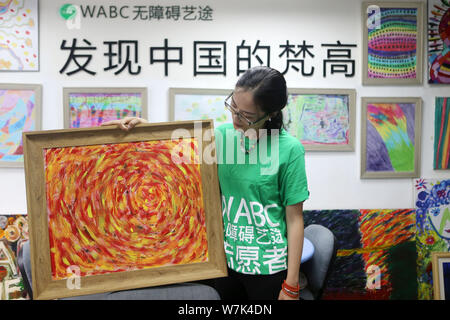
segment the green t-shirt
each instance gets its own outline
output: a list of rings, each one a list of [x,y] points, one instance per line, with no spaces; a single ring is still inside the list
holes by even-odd
[[[218,171],[221,192],[224,229],[224,243],[228,266],[237,272],[249,274],[273,274],[287,269],[287,231],[285,213],[285,206],[296,204],[305,200],[309,197],[304,158],[304,149],[301,143],[282,128],[278,134],[266,135],[259,139],[258,143],[247,138],[242,139],[242,134],[234,129],[232,124],[223,124],[215,130],[215,136],[217,149]],[[243,151],[245,145],[245,150],[251,150],[248,154]]]

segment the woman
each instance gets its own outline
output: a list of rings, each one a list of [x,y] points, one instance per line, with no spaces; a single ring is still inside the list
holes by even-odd
[[[283,75],[274,69],[266,67],[256,67],[246,71],[239,79],[234,90],[225,101],[226,107],[231,111],[233,124],[225,124],[217,128],[215,132],[217,146],[218,172],[221,191],[224,228],[224,241],[228,267],[228,277],[215,280],[215,287],[223,299],[277,299],[290,300],[299,298],[299,273],[303,242],[303,202],[309,197],[304,160],[304,148],[298,140],[287,133],[283,128],[282,111],[287,102],[287,86]],[[103,125],[115,124],[125,130],[129,130],[139,123],[146,123],[146,119],[136,118],[125,119],[104,123]]]

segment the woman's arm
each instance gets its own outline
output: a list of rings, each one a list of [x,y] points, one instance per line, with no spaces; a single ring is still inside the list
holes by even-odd
[[[101,125],[103,126],[112,125],[116,125],[121,129],[127,131],[131,129],[140,123],[148,123],[147,119],[136,117],[125,117],[125,118],[118,120],[114,120],[102,123]]]
[[[286,206],[286,213],[287,233],[288,241],[288,268],[286,282],[289,286],[296,287],[299,283],[299,273],[303,246],[304,232],[303,209],[303,202],[294,205]],[[279,299],[284,300],[293,300],[281,290],[280,292]]]

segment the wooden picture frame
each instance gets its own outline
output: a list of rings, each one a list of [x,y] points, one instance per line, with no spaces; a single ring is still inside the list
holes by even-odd
[[[189,190],[197,190],[194,195],[204,212],[204,222],[198,223],[191,219],[179,228],[174,228],[159,232],[157,228],[176,219],[168,219],[169,212],[180,212],[176,206],[178,199],[184,197],[184,188],[176,192],[160,191],[160,185],[169,185],[176,175],[166,169],[167,177],[161,183],[163,175],[156,166],[165,162],[172,165],[174,159],[171,152],[172,162],[167,157],[159,162],[145,161],[140,158],[150,156],[141,145],[187,142],[190,147],[197,141],[199,155],[206,149],[215,157],[214,135],[210,141],[203,141],[204,136],[201,132],[212,129],[212,121],[187,121],[146,124],[141,124],[128,133],[113,126],[32,132],[24,133],[26,191],[30,230],[30,243],[33,293],[34,299],[50,299],[154,286],[227,276],[227,269],[223,243],[223,226],[220,203],[220,190],[217,175],[217,164],[203,161],[192,166],[183,165],[186,170],[195,170],[197,176],[201,177],[201,182],[197,184],[189,184]],[[79,211],[82,218],[70,220],[78,227],[63,234],[80,238],[77,233],[84,233],[97,253],[102,251],[94,248],[108,239],[104,234],[117,235],[138,233],[138,238],[149,235],[163,237],[163,243],[169,242],[169,236],[175,236],[175,241],[182,230],[188,230],[192,238],[183,238],[172,247],[172,253],[181,259],[189,257],[177,255],[184,248],[192,248],[191,243],[202,237],[207,241],[207,249],[200,258],[201,262],[177,264],[154,265],[139,269],[94,273],[84,275],[80,273],[80,289],[70,289],[67,285],[69,269],[64,277],[56,277],[54,265],[69,251],[75,251],[77,245],[86,248],[82,242],[68,241],[64,251],[50,246],[50,234],[63,233],[54,226],[58,217],[72,217]],[[71,162],[73,167],[82,167],[79,177],[65,172],[72,182],[65,183],[51,178],[50,173],[59,172],[54,169],[64,162],[60,157],[61,153],[72,154],[78,150],[88,150],[84,154],[92,157],[91,149],[104,148],[117,148],[117,146],[134,148],[134,155],[128,158],[137,166],[136,158],[152,170],[143,170],[132,167],[128,161],[123,166],[117,157],[129,153],[117,152],[111,174],[115,176],[109,183],[99,178],[106,172],[96,165],[103,166],[104,155],[94,156],[91,162],[82,161],[80,157]],[[140,206],[121,207],[122,202],[114,202],[109,209],[100,204],[106,196],[95,205],[86,207],[90,198],[81,201],[82,196],[76,195],[71,199],[61,198],[64,191],[67,196],[69,188],[81,189],[71,185],[79,183],[80,179],[86,179],[85,186],[91,186],[87,179],[92,179],[99,187],[87,193],[91,197],[99,192],[106,195],[108,190],[118,190],[118,196],[134,197],[130,203],[137,202],[136,189],[146,193],[138,203],[149,205],[150,209]],[[101,226],[100,216],[111,219],[112,213],[124,209],[125,221],[136,219],[150,219],[146,215],[151,213],[162,219],[152,223],[143,223],[139,226],[116,228],[112,222],[107,223],[103,222],[103,235],[99,236],[95,229],[89,230],[92,226]],[[89,254],[95,261],[106,256],[103,254],[92,255],[94,250],[78,249],[79,254]],[[198,209],[186,210],[182,217],[189,215],[201,219]],[[85,227],[78,226],[78,221],[88,219],[98,219],[98,223],[89,222]],[[96,163],[94,173],[83,167],[86,163]],[[160,207],[151,206],[143,200],[159,201]],[[51,216],[55,212],[54,205],[62,201],[58,215]],[[137,256],[137,251],[132,256],[139,260],[153,257],[150,255]],[[164,197],[157,193],[168,195],[167,205],[160,204]],[[176,177],[190,178],[192,174],[177,174]],[[113,254],[115,263],[124,254]],[[145,178],[136,178],[135,173],[145,174]],[[77,209],[76,203],[84,204],[83,210]],[[162,148],[158,150],[153,157],[160,157]],[[149,231],[139,234],[143,228],[154,228]],[[193,232],[203,224],[203,232]],[[173,135],[175,131],[184,135],[180,138]],[[93,259],[82,259],[81,266]],[[120,189],[118,184],[123,183],[127,191]],[[154,186],[141,181],[150,179]],[[143,246],[141,242],[140,248],[152,248],[152,245]],[[75,261],[75,254],[66,258]],[[116,178],[118,171],[125,171]],[[132,188],[137,181],[139,188]],[[184,185],[181,182],[177,184],[181,189]],[[60,257],[56,257],[55,251],[59,251]],[[201,199],[198,190],[203,190]],[[154,187],[158,187],[157,191],[152,191]],[[179,205],[180,210],[186,207]],[[151,242],[156,245],[162,242]],[[55,159],[51,163],[48,159]],[[64,185],[63,189],[58,185]]]
[[[422,99],[414,97],[397,98],[383,97],[363,97],[361,100],[361,178],[417,178],[420,174],[421,136],[422,108]],[[369,104],[371,108],[375,108],[375,116],[381,115],[385,121],[388,118],[383,113],[383,108],[390,109],[386,112],[391,116],[390,110],[394,110],[394,115],[400,119],[396,119],[394,132],[390,122],[381,121],[377,122],[376,117],[373,117],[370,125],[368,125],[368,108]],[[387,130],[383,137],[379,134],[380,130]],[[394,138],[399,138],[405,145],[397,143],[400,140]],[[374,127],[372,123],[376,123],[378,127]],[[389,142],[393,141],[397,142],[395,145]],[[369,138],[370,142],[366,142]],[[370,163],[366,163],[369,159]]]
[[[232,122],[232,114],[225,108],[224,101],[225,99],[234,89],[213,89],[191,88],[169,88],[169,121],[204,120],[210,118],[214,120],[214,127],[218,127],[220,124]],[[199,96],[202,98],[192,102],[189,96]],[[185,101],[181,101],[179,106],[176,98],[181,98],[184,96]],[[198,110],[192,110],[193,104],[197,104]],[[212,110],[211,114],[208,112],[210,107]]]
[[[354,151],[355,138],[356,108],[356,90],[350,89],[297,89],[293,88],[288,90],[289,97],[287,106],[283,110],[283,120],[287,131],[292,135],[298,138],[297,131],[301,129],[297,125],[303,122],[296,118],[304,119],[306,127],[310,133],[309,137],[303,140],[299,138],[303,145],[305,150],[310,151]],[[315,120],[319,120],[314,115],[314,110],[307,112],[304,111],[304,105],[301,106],[301,112],[295,108],[297,101],[293,101],[295,96],[310,96],[312,100],[314,96],[318,96],[320,100],[316,102],[323,114],[325,108],[329,109],[329,115],[333,114],[337,117],[332,119],[320,119],[320,124]],[[336,127],[340,127],[338,137],[327,136],[326,124],[333,125],[328,120],[333,120]],[[347,118],[346,123],[341,123],[339,118]],[[322,137],[316,137],[314,132],[321,132]],[[316,104],[313,100],[306,102],[312,104]],[[329,139],[326,142],[320,142],[319,140]],[[321,123],[325,120],[325,126]],[[302,133],[306,132],[304,127]],[[343,99],[338,99],[341,95]],[[344,111],[340,110],[344,106]],[[345,104],[343,106],[339,103]]]
[[[389,2],[369,1],[362,4],[362,25],[363,29],[362,36],[362,83],[365,85],[409,85],[422,84],[423,80],[424,37],[425,21],[425,7],[423,2]],[[409,47],[415,46],[415,55],[406,57],[409,61],[396,53],[389,61],[388,53],[381,55],[383,59],[376,61],[379,65],[380,71],[379,77],[369,77],[369,30],[377,30],[377,41],[382,40],[382,17],[381,10],[390,8],[399,10],[404,9],[417,9],[416,22],[415,26],[417,31],[417,37],[409,43]],[[388,34],[384,36],[388,43],[394,37],[393,41],[398,35],[392,35]],[[382,76],[382,72],[391,72],[392,76]],[[415,76],[411,76],[414,74],[409,68],[415,68]],[[404,39],[400,39],[399,43],[406,43]],[[411,51],[411,48],[406,48],[405,51]],[[397,59],[394,64],[391,61]],[[382,47],[379,50],[386,49]],[[397,76],[394,72],[398,72]]]
[[[433,284],[433,292],[434,300],[450,300],[450,284],[449,286],[450,278],[450,252],[432,252],[432,262]],[[446,267],[442,266],[445,262]]]
[[[38,84],[0,84],[0,109],[2,109],[0,121],[1,127],[0,136],[5,134],[10,135],[5,140],[13,143],[12,147],[6,147],[6,149],[13,148],[8,153],[4,154],[0,158],[0,167],[24,167],[23,157],[22,130],[41,130],[42,122],[42,85]],[[0,141],[0,152],[4,153],[4,146]],[[4,95],[13,95],[7,100]],[[10,123],[12,119],[15,123]]]
[[[94,126],[98,126],[103,122],[111,120],[117,120],[126,116],[135,116],[147,119],[148,114],[147,87],[116,87],[112,88],[108,87],[68,87],[63,89],[64,123],[64,129]],[[118,105],[110,109],[106,110],[107,114],[104,114],[105,110],[103,105],[99,113],[91,113],[98,111],[100,106],[96,106],[97,109],[91,106],[86,106],[85,110],[88,115],[90,120],[89,121],[85,114],[80,115],[85,119],[84,123],[80,126],[80,118],[76,121],[71,113],[72,103],[78,105],[86,102],[90,104],[95,103],[101,103],[107,99],[112,99],[111,96],[117,96],[115,99],[110,101],[109,108],[111,103]],[[120,104],[125,102],[131,104],[132,109],[137,108],[130,111]],[[71,99],[80,99],[84,101],[75,102]],[[117,111],[120,111],[120,117],[116,117]],[[79,110],[76,112],[80,113],[84,110]],[[100,95],[100,97],[95,97],[95,95]],[[99,102],[94,100],[99,98]],[[121,95],[127,95],[122,98]],[[136,102],[131,100],[137,99]]]

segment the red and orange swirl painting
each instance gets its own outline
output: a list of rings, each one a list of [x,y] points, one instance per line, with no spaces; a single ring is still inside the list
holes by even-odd
[[[68,266],[78,266],[82,276],[87,276],[143,269],[152,267],[203,262],[208,260],[206,228],[200,169],[199,164],[176,164],[172,159],[171,151],[183,142],[195,157],[198,153],[196,139],[184,139],[176,141],[170,140],[45,149],[46,196],[47,202],[52,277],[54,280],[67,278],[72,274],[67,271]]]

